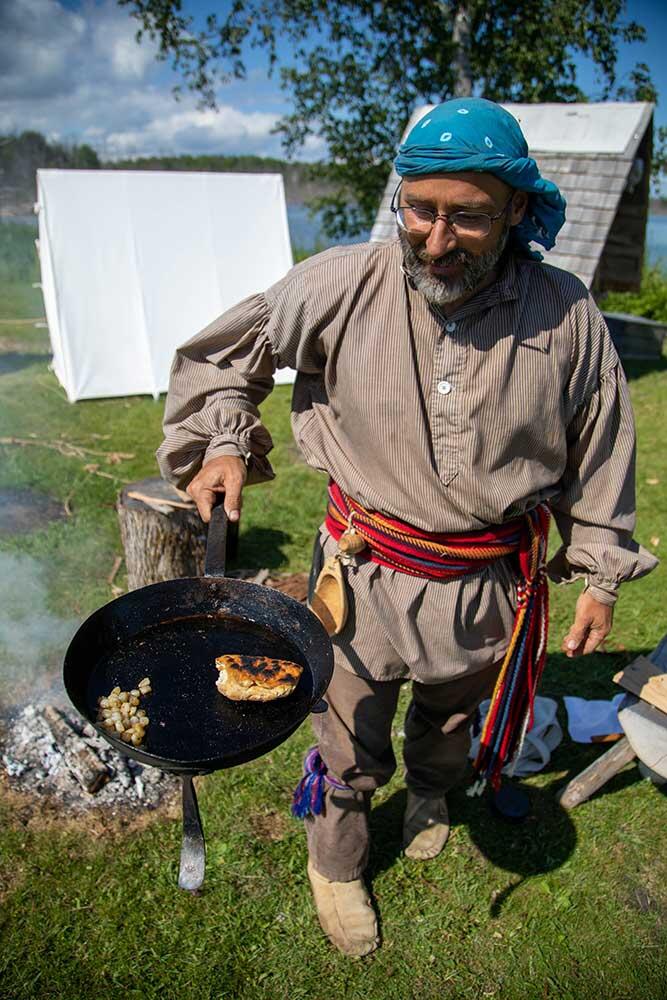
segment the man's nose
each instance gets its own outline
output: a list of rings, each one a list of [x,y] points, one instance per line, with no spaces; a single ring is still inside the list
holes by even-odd
[[[457,248],[457,239],[455,235],[448,226],[444,219],[438,218],[435,222],[425,244],[426,250],[434,260]]]

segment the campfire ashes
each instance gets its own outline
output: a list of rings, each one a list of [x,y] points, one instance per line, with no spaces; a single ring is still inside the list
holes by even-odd
[[[34,793],[56,797],[74,811],[83,811],[94,805],[119,810],[157,807],[166,797],[171,797],[180,787],[177,779],[153,767],[146,767],[134,760],[116,752],[91,726],[74,713],[47,706],[40,708],[28,704],[7,726],[3,740],[2,761],[11,787]]]

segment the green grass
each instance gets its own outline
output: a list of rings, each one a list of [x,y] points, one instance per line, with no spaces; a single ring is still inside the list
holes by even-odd
[[[442,858],[424,865],[400,857],[399,832],[404,793],[400,775],[376,796],[372,818],[374,846],[370,875],[382,918],[383,948],[367,961],[349,962],[328,946],[316,925],[305,874],[306,848],[300,824],[288,818],[287,805],[310,735],[306,727],[262,761],[200,779],[200,803],[209,847],[205,893],[195,899],[175,888],[181,821],[158,816],[149,824],[128,823],[105,835],[94,818],[75,823],[65,810],[34,816],[7,793],[0,799],[0,999],[162,998],[166,1000],[429,1000],[496,997],[502,1000],[662,1000],[667,994],[667,831],[664,796],[629,767],[591,801],[568,815],[556,804],[555,791],[602,751],[563,742],[546,772],[526,782],[533,812],[524,826],[506,826],[460,790],[451,796],[453,836]],[[69,458],[38,446],[0,446],[0,487],[23,485],[69,502],[72,517],[21,536],[0,538],[0,559],[10,555],[39,568],[47,612],[69,620],[89,613],[112,596],[106,577],[120,548],[114,504],[120,483],[156,473],[153,452],[159,443],[162,403],[143,398],[68,403],[48,367],[45,331],[7,323],[0,330],[0,437],[72,442],[94,450],[130,452],[136,457],[109,465],[103,457]],[[262,409],[274,437],[276,481],[247,491],[241,534],[241,564],[284,571],[306,570],[314,531],[323,513],[325,479],[302,464],[289,433],[289,387],[278,387]],[[556,651],[572,614],[577,588],[552,588],[551,653],[542,693],[611,697],[611,674],[638,652],[650,651],[665,632],[665,566],[623,590],[608,653],[568,662]],[[638,539],[660,555],[667,541],[667,457],[664,422],[667,365],[632,367],[631,390],[638,421]],[[21,282],[0,292],[0,317],[40,316],[41,305]],[[119,479],[115,482],[85,470],[90,462]],[[13,601],[20,639],[21,597]]]

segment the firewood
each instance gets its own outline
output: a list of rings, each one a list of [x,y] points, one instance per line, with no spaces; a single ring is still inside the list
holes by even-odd
[[[42,715],[62,752],[68,769],[86,791],[92,794],[98,791],[108,779],[110,775],[108,768],[100,759],[95,752],[78,734],[59,710],[52,706],[46,706],[42,711]]]
[[[597,791],[631,761],[637,756],[626,738],[622,738],[608,751],[595,761],[575,778],[570,781],[559,796],[559,802],[562,807],[569,810],[590,798]]]

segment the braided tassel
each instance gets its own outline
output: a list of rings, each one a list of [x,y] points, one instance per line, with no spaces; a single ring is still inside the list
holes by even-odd
[[[291,812],[295,818],[304,819],[310,815],[315,816],[320,815],[323,807],[325,787],[326,783],[340,790],[345,790],[350,787],[329,774],[327,767],[320,755],[318,746],[314,746],[308,751],[304,760],[304,774],[293,793]]]
[[[478,754],[474,766],[478,779],[469,794],[480,794],[488,779],[496,791],[500,785],[502,768],[520,753],[523,738],[533,722],[533,705],[537,688],[546,660],[546,642],[548,622],[548,590],[544,566],[549,522],[549,510],[543,503],[526,515],[527,535],[518,555],[523,579],[518,587],[518,603],[513,633],[498,677],[482,732]]]

